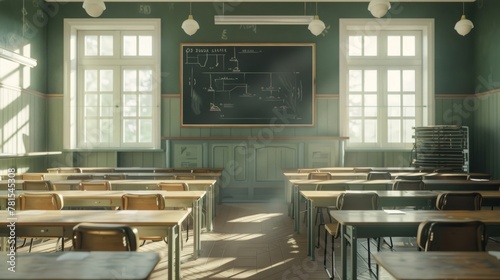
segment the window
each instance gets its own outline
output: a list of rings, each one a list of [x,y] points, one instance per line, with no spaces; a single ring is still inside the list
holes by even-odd
[[[160,61],[160,33],[159,20],[77,20],[65,20],[65,70],[66,80],[65,89],[65,127],[65,148],[76,149],[113,149],[160,148],[160,124],[159,119],[160,87],[159,83]]]
[[[348,20],[340,20],[340,109],[342,133],[350,138],[345,148],[352,149],[371,149],[375,148],[390,149],[402,149],[411,148],[413,143],[413,127],[427,125],[432,121],[433,117],[433,35],[433,20],[401,20],[397,19],[383,20]]]

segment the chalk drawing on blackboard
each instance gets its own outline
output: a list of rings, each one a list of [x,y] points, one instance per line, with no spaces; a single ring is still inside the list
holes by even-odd
[[[307,126],[314,125],[314,99],[313,95],[314,75],[314,55],[313,44],[283,45],[256,44],[250,45],[236,45],[218,44],[212,45],[197,44],[182,46],[183,57],[181,70],[183,78],[181,105],[181,125],[186,126],[220,125],[226,126],[243,125],[262,126],[279,124],[288,125]]]

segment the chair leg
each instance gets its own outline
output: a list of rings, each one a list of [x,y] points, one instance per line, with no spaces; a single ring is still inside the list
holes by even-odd
[[[335,254],[334,249],[334,238],[332,235],[331,240],[331,249],[332,253],[331,258],[331,266],[332,268],[331,273],[328,269],[327,264],[327,255],[328,239],[328,235],[329,235],[326,229],[325,230],[325,235],[324,242],[325,240],[324,249],[324,261],[323,259],[324,268],[330,280],[333,280],[334,278],[335,273],[334,254]]]

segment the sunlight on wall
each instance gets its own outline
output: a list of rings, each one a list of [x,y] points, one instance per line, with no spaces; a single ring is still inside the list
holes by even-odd
[[[22,108],[18,109],[10,118],[4,119],[3,129],[2,146],[2,153],[9,154],[20,154],[28,152],[26,147],[30,145],[25,145],[25,141],[29,138],[29,105],[27,104]]]
[[[20,82],[21,80],[20,74],[20,70],[21,66],[17,63],[9,60],[3,59],[0,58],[0,80],[2,84],[14,86],[21,86]]]
[[[22,68],[22,88],[29,88],[31,85],[31,68],[26,66],[25,66],[23,67]],[[27,57],[31,57],[31,44],[26,44],[23,48],[22,54]]]

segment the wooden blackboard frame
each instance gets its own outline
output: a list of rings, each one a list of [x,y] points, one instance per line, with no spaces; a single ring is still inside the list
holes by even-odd
[[[183,43],[180,48],[181,100],[181,127],[268,127],[285,126],[306,127],[315,126],[315,43]]]

